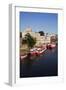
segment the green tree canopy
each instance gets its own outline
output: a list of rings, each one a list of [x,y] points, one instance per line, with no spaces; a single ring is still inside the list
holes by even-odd
[[[25,42],[28,46],[30,48],[34,47],[34,46],[36,43],[36,38],[33,38],[28,32],[25,36],[25,38],[23,42],[24,44]]]
[[[44,36],[46,34],[42,31],[39,31],[40,35],[40,36]]]

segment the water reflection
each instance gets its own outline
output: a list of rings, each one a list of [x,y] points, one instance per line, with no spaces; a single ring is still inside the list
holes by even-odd
[[[31,68],[33,60],[31,58],[31,54],[29,52],[25,61],[26,66],[26,70],[29,72],[26,73],[30,74],[31,72]]]
[[[57,54],[57,48],[53,48],[55,49],[49,49],[45,51],[42,55],[38,56],[31,56],[31,55],[29,52],[26,58],[20,62],[20,77],[30,77],[43,76],[57,76],[58,71],[57,68],[58,70],[57,66],[58,67],[57,63],[58,65]]]
[[[32,70],[31,70],[33,62],[33,58],[32,58],[30,53],[29,52],[26,58],[25,58],[23,62],[21,62],[22,64],[22,69],[20,66],[21,70],[21,71],[24,77],[25,76],[26,77],[31,76]],[[24,66],[23,67],[23,65],[24,65]],[[25,71],[26,71],[26,72],[25,73]]]

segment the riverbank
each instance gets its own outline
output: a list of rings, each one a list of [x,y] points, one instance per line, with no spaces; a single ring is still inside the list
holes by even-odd
[[[21,60],[28,57],[28,54],[30,54],[30,57],[36,56],[40,56],[44,51],[45,53],[45,50],[50,49],[52,49],[56,47],[56,45],[54,44],[49,44],[44,47],[40,48],[34,48],[29,50],[31,51],[23,55],[20,55],[20,60]]]

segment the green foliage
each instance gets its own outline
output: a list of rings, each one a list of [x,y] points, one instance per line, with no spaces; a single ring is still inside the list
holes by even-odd
[[[33,38],[28,32],[22,40],[22,44],[27,44],[29,49],[33,47],[34,47],[34,46],[36,43],[36,38]]]
[[[32,37],[28,32],[25,36],[25,38],[27,42],[28,47],[30,48],[34,47],[34,46],[36,43],[36,39]]]
[[[22,38],[22,32],[20,32],[20,38]]]
[[[22,40],[22,44],[27,44],[27,41],[24,37]]]
[[[40,36],[44,36],[46,34],[42,31],[39,31],[40,35]]]

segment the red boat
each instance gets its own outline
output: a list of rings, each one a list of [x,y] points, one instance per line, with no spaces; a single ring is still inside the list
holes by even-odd
[[[45,46],[47,47],[45,48],[50,49],[55,48],[57,46],[54,44],[49,44]]]
[[[37,56],[43,53],[46,49],[47,48],[42,49],[44,48],[37,48],[35,49],[34,49],[30,51],[31,55],[36,55]]]

